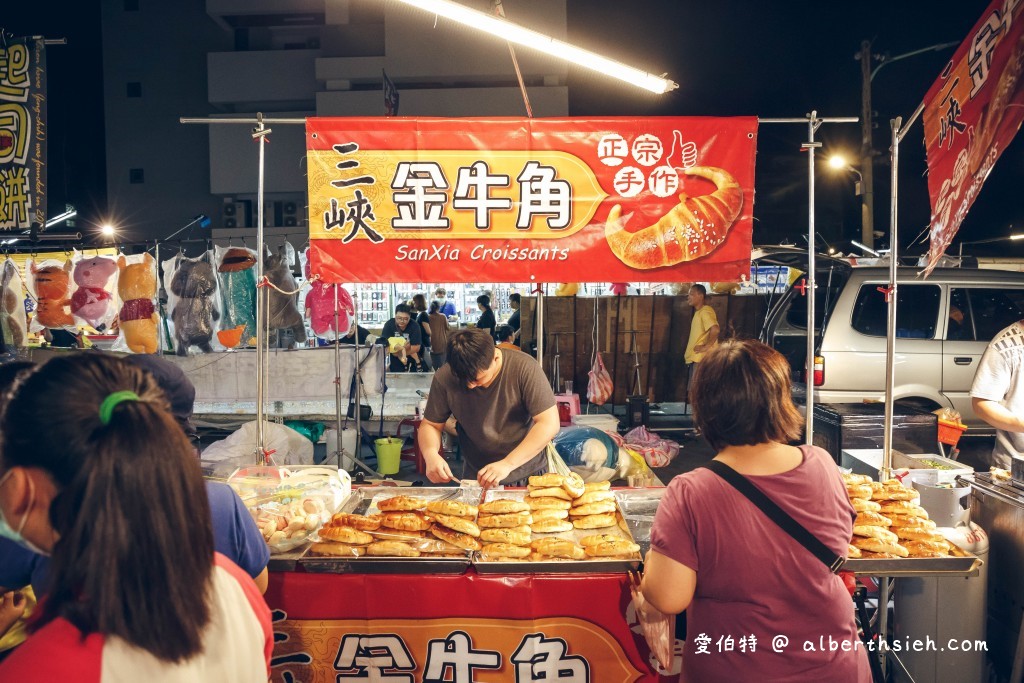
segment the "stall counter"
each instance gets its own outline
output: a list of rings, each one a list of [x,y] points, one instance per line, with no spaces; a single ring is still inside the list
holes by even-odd
[[[679,672],[658,672],[632,611],[627,574],[549,575],[479,575],[471,568],[463,575],[318,574],[295,571],[272,572],[266,598],[273,612],[275,643],[271,680],[277,683],[323,683],[349,680],[448,681],[452,683],[556,680],[575,683],[652,682],[675,681]]]

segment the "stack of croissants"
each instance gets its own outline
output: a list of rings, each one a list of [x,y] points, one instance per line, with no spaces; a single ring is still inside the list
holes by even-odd
[[[512,497],[493,498],[477,506],[455,500],[430,500],[414,496],[400,495],[377,501],[378,514],[337,513],[318,533],[320,539],[310,547],[313,554],[349,557],[465,557],[468,552],[476,551],[484,561],[524,561],[610,559],[635,559],[640,549],[626,534],[613,527],[624,525],[608,483],[585,484],[578,475],[547,474],[531,478],[526,494],[512,492]],[[614,528],[612,533],[597,533],[575,538],[551,535],[608,527]]]
[[[936,524],[919,504],[919,493],[896,479],[890,479],[884,482],[873,482],[869,476],[843,473],[843,477],[851,503],[857,514],[848,553],[848,558],[932,558],[949,556],[951,545],[944,537],[936,532]]]

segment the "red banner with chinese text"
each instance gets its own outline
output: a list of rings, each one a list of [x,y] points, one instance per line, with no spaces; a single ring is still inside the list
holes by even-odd
[[[675,657],[675,671],[659,671],[645,643],[632,609],[625,575],[479,575],[472,571],[464,575],[389,575],[272,573],[266,598],[273,611],[275,639],[271,681],[283,683],[290,680],[314,683],[372,676],[371,669],[388,680],[447,681],[454,683],[548,680],[571,681],[575,683],[662,683],[677,679],[682,659]]]
[[[923,115],[928,168],[928,184],[932,210],[928,262],[925,275],[931,272],[951,242],[995,163],[1018,131],[1024,117],[1024,0],[993,0],[925,97]]]
[[[676,118],[524,119],[308,118],[307,148],[312,271],[328,282],[441,281],[478,282],[736,281],[749,275],[757,118]]]

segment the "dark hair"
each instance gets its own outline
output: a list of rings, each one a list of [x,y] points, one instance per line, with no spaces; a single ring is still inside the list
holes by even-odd
[[[693,284],[689,289],[698,291],[701,295],[706,297],[707,293],[707,290],[705,286],[701,284]]]
[[[518,293],[511,293],[509,296],[509,300],[510,304],[512,303],[521,304],[521,295]]]
[[[495,336],[498,342],[504,342],[509,340],[513,337],[514,332],[510,325],[506,324],[501,324],[496,327]]]
[[[447,348],[447,364],[456,378],[464,384],[474,381],[480,373],[488,369],[493,361],[495,345],[493,337],[484,329],[470,328],[456,331],[449,336]]]
[[[755,445],[773,441],[787,443],[798,439],[802,433],[803,419],[792,402],[789,364],[780,353],[759,341],[747,339],[733,339],[716,344],[694,368],[695,372],[689,398],[693,408],[695,425],[713,448],[719,450],[726,446]]]
[[[412,310],[408,304],[402,303],[398,303],[395,308],[395,314],[403,313],[411,315],[412,314]]]
[[[447,292],[445,288],[441,287],[437,287],[434,292],[435,296],[439,294],[446,296],[447,296]]]
[[[207,602],[211,587],[214,547],[209,505],[198,461],[188,440],[168,410],[165,397],[150,374],[115,357],[94,353],[79,353],[53,358],[24,379],[6,406],[0,422],[2,469],[17,466],[39,468],[49,475],[59,490],[49,507],[49,523],[58,536],[51,561],[48,599],[42,603],[36,629],[59,617],[66,619],[86,635],[116,636],[166,662],[181,662],[203,651],[202,632],[212,616]],[[138,394],[138,400],[118,403],[107,426],[101,423],[99,409],[106,396],[123,389]]]
[[[426,311],[427,309],[426,300],[424,294],[420,293],[416,293],[412,299],[413,303],[413,307],[418,311]]]
[[[16,360],[0,364],[0,405],[7,400],[20,381],[29,374],[30,371],[36,367],[36,363],[31,361]]]
[[[166,397],[172,414],[179,425],[190,438],[198,434],[192,419],[194,408],[196,390],[194,385],[183,370],[176,364],[158,355],[140,353],[123,356],[122,360],[138,367],[151,374]]]
[[[490,298],[487,294],[483,294],[478,296],[476,300],[478,304],[484,306],[485,308],[490,306]]]
[[[429,307],[429,311],[431,314],[439,312],[440,308],[440,304],[436,301],[432,301]]]

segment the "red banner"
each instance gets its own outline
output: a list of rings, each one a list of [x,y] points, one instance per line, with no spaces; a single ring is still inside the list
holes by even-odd
[[[306,120],[312,272],[329,282],[441,281],[478,282],[736,281],[749,274],[757,119],[747,118],[467,119],[313,118]]]
[[[632,610],[625,575],[478,575],[472,571],[464,575],[345,575],[272,572],[266,598],[274,613],[275,648],[272,663],[272,681],[334,682],[344,680],[445,681],[452,683],[559,680],[568,683],[661,683],[678,677],[681,659],[677,656],[675,672],[657,671]]]
[[[951,242],[991,170],[1024,121],[1024,0],[993,0],[925,97],[923,116],[929,176],[928,183],[932,209],[927,274],[931,272]]]

